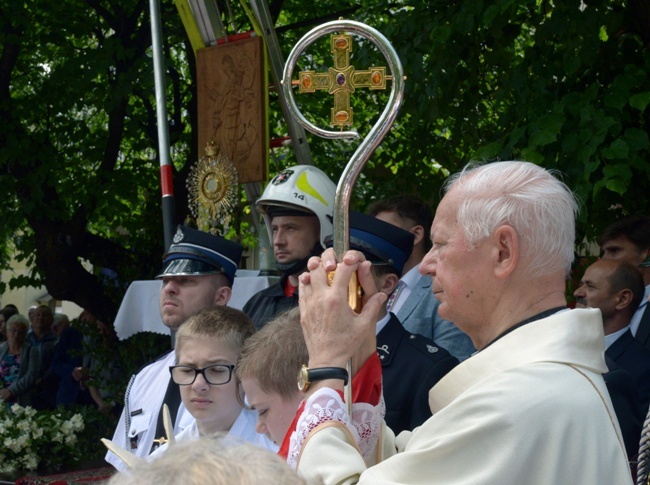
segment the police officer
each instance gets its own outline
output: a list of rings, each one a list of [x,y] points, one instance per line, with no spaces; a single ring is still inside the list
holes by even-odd
[[[429,390],[444,376],[458,364],[458,360],[447,351],[426,337],[408,332],[393,313],[384,307],[379,315],[376,329],[377,335],[377,350],[382,366],[383,393],[386,405],[385,423],[397,434],[404,430],[411,430],[420,425],[431,416],[428,398]],[[403,268],[411,253],[414,237],[412,233],[368,215],[355,212],[350,212],[350,249],[359,250],[372,264],[372,273],[378,290],[389,296],[385,306],[389,307],[397,295],[395,293]]]
[[[162,280],[160,299],[160,311],[163,322],[171,331],[172,337],[189,316],[204,308],[216,305],[226,305],[231,297],[233,280],[243,251],[242,245],[217,236],[179,225],[169,249],[163,258],[163,268],[157,278]],[[176,435],[192,423],[193,418],[181,403],[179,390],[170,378],[169,366],[175,364],[175,352],[171,351],[143,368],[131,378],[125,394],[125,406],[112,439],[114,443],[140,457],[147,457],[155,446],[154,441],[165,437],[162,425],[162,404],[168,403]],[[113,453],[108,452],[105,459],[119,470],[125,470],[125,464]]]
[[[267,186],[255,206],[263,216],[273,247],[276,264],[282,275],[279,282],[257,293],[244,305],[243,310],[259,329],[275,316],[298,305],[298,276],[306,270],[307,262],[311,256],[321,254],[324,248],[324,238],[333,233],[333,209],[336,186],[320,169],[312,166],[298,165],[284,170],[276,175]]]

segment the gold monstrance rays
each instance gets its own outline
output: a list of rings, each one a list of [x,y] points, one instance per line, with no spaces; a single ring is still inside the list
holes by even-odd
[[[227,230],[231,220],[233,207],[237,200],[238,182],[237,171],[232,162],[225,156],[217,152],[215,141],[210,141],[206,147],[204,156],[192,168],[187,180],[187,185],[189,193],[189,204],[192,214],[196,220],[197,228],[204,231],[224,235]]]

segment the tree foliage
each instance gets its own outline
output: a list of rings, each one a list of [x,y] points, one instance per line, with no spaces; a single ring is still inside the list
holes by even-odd
[[[369,162],[360,188],[362,208],[372,198],[405,192],[416,193],[435,206],[440,197],[440,186],[448,173],[460,170],[467,162],[515,159],[528,160],[559,171],[567,184],[576,192],[582,203],[578,227],[580,236],[593,241],[607,223],[624,213],[647,213],[650,166],[648,131],[650,92],[650,33],[650,10],[644,2],[630,1],[561,2],[497,0],[493,2],[468,2],[362,0],[354,16],[383,32],[397,50],[407,76],[404,103],[394,129]],[[347,160],[353,147],[340,151],[312,142],[312,148],[327,165],[332,158]],[[369,123],[378,95],[357,106]],[[369,61],[368,49],[361,48],[353,56],[353,62],[361,67]]]
[[[153,71],[150,52],[151,36],[146,2],[73,1],[61,3],[38,1],[18,3],[3,0],[0,4],[1,39],[0,76],[0,116],[5,123],[0,138],[0,178],[6,194],[0,201],[5,218],[0,230],[7,254],[14,249],[17,257],[35,266],[33,277],[16,283],[43,283],[54,298],[73,301],[109,322],[114,316],[126,281],[151,277],[159,266],[162,248],[158,175],[156,118],[153,100]],[[184,34],[174,8],[167,5],[165,16],[176,21],[166,25],[171,40],[167,48],[169,96],[170,134],[179,168],[185,167],[190,147],[193,90],[184,49]],[[110,270],[113,277],[87,270],[88,264]]]
[[[313,24],[343,16],[370,24],[385,34],[398,52],[407,76],[404,104],[394,128],[369,161],[355,191],[354,204],[361,209],[374,198],[406,192],[417,194],[435,206],[445,177],[471,160],[524,159],[558,170],[583,202],[578,228],[581,235],[593,240],[608,221],[623,213],[647,213],[650,169],[648,132],[650,93],[649,72],[650,10],[644,1],[551,2],[544,0],[509,0],[449,2],[418,0],[365,0],[304,2],[276,0],[270,3],[285,58],[294,44]],[[109,322],[114,316],[126,282],[152,277],[160,264],[162,233],[150,26],[147,2],[76,0],[60,3],[37,0],[21,3],[0,0],[0,171],[5,196],[0,198],[2,263],[7,264],[12,254],[35,265],[34,275],[12,284],[44,283],[53,297],[73,301]],[[188,215],[185,180],[192,162],[198,158],[196,90],[194,58],[173,2],[163,1],[162,7],[167,94],[178,223]],[[308,137],[315,162],[336,180],[357,144]],[[352,97],[358,129],[363,136],[378,117],[387,93],[357,93]],[[326,125],[332,100],[324,93],[300,97],[303,110]],[[368,43],[356,39],[352,62],[360,68],[386,63]],[[300,61],[299,70],[333,64],[325,40]],[[272,91],[269,119],[274,138],[288,133]],[[289,149],[277,149],[271,158],[270,174],[296,161]],[[245,205],[240,206],[232,236],[242,238],[247,226]],[[242,10],[234,7],[237,24],[244,29],[251,28]],[[109,268],[111,277],[96,270]]]

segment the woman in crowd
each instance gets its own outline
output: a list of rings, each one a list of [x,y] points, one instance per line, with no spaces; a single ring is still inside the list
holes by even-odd
[[[0,342],[6,341],[6,323],[12,315],[19,314],[17,309],[13,304],[9,304],[0,310]]]
[[[33,348],[26,340],[29,323],[25,316],[17,314],[9,318],[6,324],[7,341],[0,344],[0,398],[9,404],[16,402],[23,406],[31,404],[31,395],[37,379],[40,374],[40,360],[37,349]]]

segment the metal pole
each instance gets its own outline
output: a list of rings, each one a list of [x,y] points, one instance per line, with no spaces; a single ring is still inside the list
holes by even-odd
[[[160,172],[162,199],[163,228],[165,252],[171,244],[175,226],[175,203],[173,187],[172,168],[170,157],[168,121],[166,105],[164,64],[162,52],[162,30],[159,0],[150,0],[150,6],[152,41],[154,71],[158,140],[158,148],[160,163]]]
[[[298,164],[307,165],[313,165],[313,163],[305,131],[295,120],[290,114],[285,93],[281,88],[281,83],[283,71],[284,61],[283,57],[274,27],[267,0],[251,0],[251,6],[262,28],[269,56],[272,77],[278,92],[281,110],[287,123],[287,128]]]

